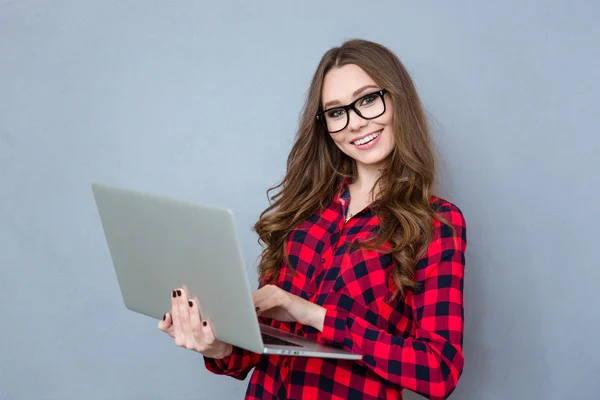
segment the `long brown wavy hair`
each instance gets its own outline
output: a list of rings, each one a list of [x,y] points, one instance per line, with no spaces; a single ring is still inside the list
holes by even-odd
[[[421,258],[432,238],[432,217],[444,222],[434,211],[430,203],[435,177],[435,163],[427,120],[419,97],[410,75],[396,55],[384,46],[370,41],[353,39],[327,51],[322,58],[314,74],[306,98],[294,144],[288,157],[286,174],[280,183],[268,189],[269,207],[262,212],[254,227],[263,248],[258,267],[259,279],[277,279],[282,263],[288,260],[286,252],[286,240],[292,229],[323,208],[332,200],[343,179],[354,177],[356,173],[354,160],[339,150],[328,133],[315,117],[322,110],[321,95],[324,77],[331,69],[350,64],[358,65],[382,88],[387,89],[393,105],[393,131],[395,135],[395,147],[374,187],[378,195],[376,210],[381,225],[373,240],[360,246],[380,250],[385,243],[396,261],[391,273],[396,287],[395,295],[404,293],[407,288],[414,288],[415,263]]]

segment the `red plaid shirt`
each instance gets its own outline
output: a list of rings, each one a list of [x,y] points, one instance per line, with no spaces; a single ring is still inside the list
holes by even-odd
[[[344,224],[349,198],[348,188],[346,183],[326,209],[314,215],[290,233],[287,245],[290,262],[298,274],[294,275],[284,262],[277,285],[287,291],[327,308],[323,331],[293,323],[262,319],[266,323],[277,328],[362,354],[364,359],[357,361],[257,354],[236,347],[230,356],[220,360],[205,358],[205,366],[212,372],[231,376],[242,381],[254,367],[245,399],[402,399],[402,389],[408,389],[431,399],[445,399],[453,391],[462,372],[464,359],[462,352],[464,319],[463,288],[466,242],[466,226],[462,213],[455,205],[440,198],[432,198],[433,208],[455,227],[456,236],[452,236],[451,230],[434,219],[434,235],[425,255],[417,264],[415,279],[418,287],[391,303],[387,302],[395,287],[389,275],[394,262],[392,256],[372,250],[349,249],[348,244],[368,237],[378,228],[378,219],[369,206]]]

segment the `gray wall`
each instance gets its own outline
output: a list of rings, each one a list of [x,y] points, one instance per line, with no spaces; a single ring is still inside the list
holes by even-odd
[[[590,1],[418,2],[260,2],[126,1],[1,1],[0,6],[0,262],[0,399],[193,399],[242,399],[246,383],[207,373],[198,354],[180,349],[155,328],[155,321],[124,310],[89,186],[94,179],[188,199],[223,204],[234,209],[252,281],[259,248],[250,227],[267,203],[264,191],[282,176],[305,90],[322,52],[348,38],[361,37],[381,42],[398,53],[412,73],[432,120],[441,160],[442,194],[461,207],[467,218],[469,239],[466,297],[465,372],[453,399],[597,399],[600,391],[600,352],[598,348],[600,267],[598,259],[599,135],[600,73],[598,3]]]

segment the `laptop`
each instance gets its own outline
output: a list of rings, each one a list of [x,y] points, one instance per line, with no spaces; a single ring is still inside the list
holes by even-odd
[[[171,293],[174,288],[183,287],[190,298],[196,297],[199,301],[201,317],[210,320],[216,339],[256,353],[356,360],[362,359],[361,355],[323,344],[259,323],[254,307],[244,261],[236,230],[232,211],[227,208],[181,200],[93,181],[92,190],[124,304],[128,309],[158,320],[171,310]]]

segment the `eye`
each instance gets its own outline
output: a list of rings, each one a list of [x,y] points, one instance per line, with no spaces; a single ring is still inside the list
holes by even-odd
[[[365,96],[361,101],[361,106],[368,105],[374,101],[376,100],[377,96],[376,94],[372,94],[372,95]]]
[[[345,110],[342,108],[336,108],[338,109],[333,109],[326,112],[326,118],[332,119],[336,119],[344,116],[345,114]]]

